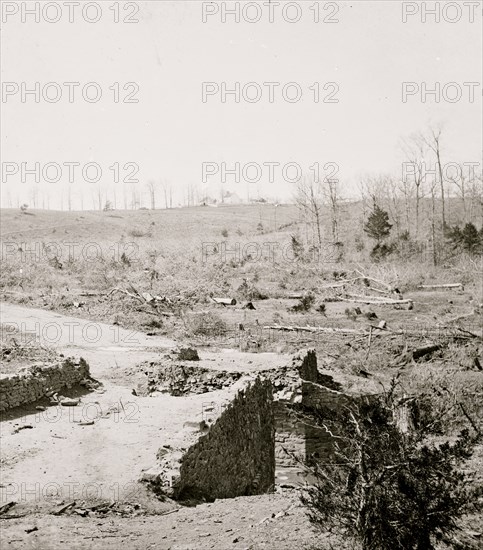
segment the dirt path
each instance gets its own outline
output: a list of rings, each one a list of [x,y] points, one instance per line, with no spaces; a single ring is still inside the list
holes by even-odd
[[[87,502],[113,500],[122,503],[140,502],[159,508],[158,500],[152,498],[137,481],[142,469],[152,466],[161,441],[163,429],[169,431],[180,429],[192,406],[168,396],[160,399],[133,396],[129,381],[124,374],[126,368],[134,366],[142,360],[153,360],[175,344],[171,341],[159,338],[151,339],[139,333],[133,334],[120,328],[63,316],[49,311],[27,309],[14,305],[2,304],[1,311],[2,322],[36,334],[41,344],[55,344],[56,349],[67,356],[82,356],[89,362],[92,377],[102,383],[102,390],[82,395],[80,405],[73,407],[50,406],[43,412],[31,407],[13,411],[1,425],[2,467],[2,501],[12,500],[29,509],[50,509],[58,502],[83,499]],[[33,426],[14,434],[15,427]],[[93,422],[95,424],[83,425],[79,422]]]
[[[317,532],[310,525],[296,493],[292,491],[279,495],[267,495],[221,500],[191,508],[180,508],[165,515],[144,515],[137,517],[121,517],[113,515],[107,517],[51,516],[31,516],[22,519],[0,520],[3,542],[2,549],[23,550],[63,550],[67,549],[86,550],[117,550],[121,548],[128,550],[261,550],[294,550],[344,548],[340,543],[333,546],[328,545],[327,537]]]

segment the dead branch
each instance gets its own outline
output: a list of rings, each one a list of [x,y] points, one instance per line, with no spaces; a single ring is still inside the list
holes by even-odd
[[[384,282],[371,277],[366,276],[366,275],[359,270],[355,270],[356,274],[357,273],[364,279],[372,281],[386,288],[387,290],[391,292],[394,290],[392,286]]]
[[[108,297],[112,294],[116,292],[119,292],[124,294],[145,304],[145,300],[138,294],[133,294],[123,289],[117,288],[117,287],[108,292],[106,296]]]
[[[458,403],[459,406],[464,415],[468,420],[475,431],[478,435],[479,436],[481,435],[481,431],[480,430],[476,425],[474,421],[467,412],[464,407],[462,403]]]
[[[132,285],[129,285],[131,292],[117,287],[113,289],[106,294],[106,297],[108,297],[114,293],[119,292],[126,295],[131,298],[135,299],[144,305],[148,305],[153,309],[146,312],[151,313],[157,315],[168,317],[175,315],[170,312],[160,311],[157,306],[156,301],[153,297],[147,293],[143,293],[146,297],[138,292]]]

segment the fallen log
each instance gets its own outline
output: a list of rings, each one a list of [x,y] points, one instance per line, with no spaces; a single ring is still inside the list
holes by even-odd
[[[461,283],[448,283],[446,284],[425,285],[421,285],[417,288],[422,289],[443,289],[460,288],[460,290],[464,290],[464,285]]]
[[[434,353],[435,351],[439,351],[441,349],[441,345],[437,344],[434,344],[416,349],[411,352],[412,359],[416,360],[427,355]]]
[[[426,356],[426,355],[430,355],[436,351],[441,350],[442,346],[438,344],[433,344],[412,350],[404,351],[401,355],[397,357],[395,362],[391,366],[393,367],[398,366],[402,366]]]
[[[300,332],[323,333],[327,333],[331,334],[335,333],[344,334],[348,334],[365,335],[367,332],[355,329],[334,328],[330,327],[323,327],[301,326],[294,326],[272,325],[268,325],[263,327],[266,330],[275,330],[293,332]]]
[[[0,515],[2,515],[8,511],[11,508],[17,504],[16,501],[12,501],[8,502],[4,505],[0,507]]]
[[[218,298],[212,297],[211,299],[214,303],[221,304],[227,306],[232,306],[236,305],[237,302],[236,299],[232,298]]]
[[[440,327],[444,327],[452,324],[466,318],[472,317],[476,314],[474,310],[473,312],[465,314],[460,315],[456,317],[449,319],[446,321],[442,323],[438,323],[437,326]]]
[[[368,299],[362,297],[357,299],[339,297],[337,300],[352,303],[360,303],[376,305],[407,305],[409,310],[413,309],[413,301],[410,299],[395,300],[387,299],[375,299],[372,297]]]
[[[483,341],[483,331],[482,329],[479,333],[464,329],[460,327],[456,327],[456,331],[457,330],[465,334],[475,338],[482,339]]]
[[[348,297],[354,298],[369,299],[378,300],[376,301],[394,300],[394,298],[382,297],[378,296],[366,295],[354,294],[350,293],[346,293],[344,294]],[[401,296],[401,298],[397,298],[397,301],[401,302],[402,298]]]

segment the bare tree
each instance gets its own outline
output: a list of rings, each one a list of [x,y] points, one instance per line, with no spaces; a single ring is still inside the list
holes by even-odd
[[[328,205],[331,213],[331,227],[332,239],[334,243],[339,241],[339,220],[341,196],[340,198],[339,180],[330,178],[323,183],[322,191],[325,201]]]
[[[403,141],[401,147],[409,164],[413,168],[410,172],[411,178],[415,193],[415,238],[419,239],[420,219],[420,200],[424,195],[423,186],[425,175],[425,160],[427,147],[425,142],[420,135],[413,135],[408,139]],[[408,182],[408,169],[403,170],[403,180],[402,184],[406,187],[406,182]]]
[[[167,209],[172,207],[172,187],[170,183],[167,179],[162,179],[161,182],[161,186],[163,191],[165,208]]]
[[[33,208],[37,208],[37,203],[38,199],[39,191],[38,187],[35,185],[31,187],[31,201],[33,205]]]
[[[397,237],[399,238],[401,233],[400,196],[399,195],[398,182],[394,178],[390,176],[385,176],[383,182],[384,180],[384,188],[386,191],[386,204],[390,214],[395,226],[396,232]]]
[[[152,210],[155,210],[156,205],[156,201],[155,197],[156,193],[156,188],[157,186],[155,181],[153,180],[149,180],[146,185],[148,189],[150,200],[150,206]]]
[[[188,207],[196,205],[199,201],[199,189],[197,185],[191,183],[187,185],[186,192],[186,203]]]
[[[101,187],[99,184],[97,187],[97,197],[98,209],[102,211],[103,210],[102,191]]]
[[[130,205],[132,210],[135,210],[139,208],[140,204],[140,200],[139,193],[135,186],[133,185],[132,184],[131,191],[131,203]]]
[[[361,231],[363,227],[367,216],[368,208],[368,199],[366,187],[365,182],[362,178],[360,181],[359,179],[358,186],[359,192],[361,199],[362,210],[361,229]]]
[[[479,173],[472,172],[468,178],[467,193],[469,205],[468,212],[468,220],[471,221],[475,219],[480,222],[483,218],[483,171],[480,169]]]
[[[403,178],[402,180],[398,182],[398,190],[402,193],[404,200],[405,224],[406,231],[411,235],[411,204],[413,196],[413,189],[409,181]]]
[[[124,183],[123,185],[123,200],[124,210],[127,210],[128,208],[128,198],[127,187]]]
[[[463,210],[463,218],[466,224],[468,220],[467,213],[467,202],[466,198],[467,190],[467,179],[463,171],[463,167],[459,165],[457,170],[455,174],[448,177],[449,181],[454,187],[457,195],[461,199],[461,203]]]
[[[363,177],[360,182],[359,186],[362,196],[368,201],[370,209],[375,201],[380,204],[385,204],[387,201],[387,181],[390,176],[386,175],[380,175],[368,174]]]
[[[431,199],[431,235],[432,251],[433,265],[436,266],[438,262],[437,261],[436,234],[435,218],[436,214],[435,202],[436,188],[437,185],[436,180],[433,180],[430,187]]]
[[[323,196],[321,190],[321,183],[315,181],[312,175],[307,175],[297,182],[296,187],[295,201],[297,206],[301,211],[312,228],[312,231],[320,249],[322,248],[322,239],[321,224],[322,218]]]
[[[441,140],[442,128],[440,127],[435,128],[430,126],[428,134],[420,134],[425,143],[434,154],[436,158],[436,162],[438,167],[439,178],[442,206],[442,221],[443,229],[446,225],[445,206],[445,197],[444,182],[441,158]]]

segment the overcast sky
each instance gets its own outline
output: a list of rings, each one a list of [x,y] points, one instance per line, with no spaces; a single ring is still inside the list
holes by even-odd
[[[219,173],[202,182],[202,162],[213,162],[233,168],[235,163],[294,162],[307,172],[312,164],[338,163],[338,176],[350,195],[362,173],[401,172],[400,137],[424,129],[430,123],[444,123],[444,161],[481,161],[482,139],[481,86],[477,89],[472,103],[465,82],[482,82],[482,47],[481,6],[473,24],[466,9],[459,22],[422,22],[420,13],[403,22],[401,1],[370,1],[339,2],[334,23],[314,23],[313,1],[299,2],[303,15],[296,24],[285,21],[278,6],[272,23],[268,22],[268,7],[263,6],[262,18],[258,23],[222,21],[220,12],[202,21],[202,1],[164,1],[136,2],[139,8],[133,24],[114,23],[113,1],[101,2],[103,10],[99,23],[88,23],[76,12],[74,23],[69,23],[67,9],[58,23],[22,21],[20,13],[9,16],[2,26],[1,81],[17,83],[20,91],[2,99],[2,162],[29,163],[96,162],[103,168],[102,188],[113,187],[113,162],[138,164],[139,188],[149,180],[168,179],[177,190],[191,183],[216,194],[220,187]],[[54,104],[28,96],[22,104],[20,93],[22,81],[31,88],[36,81],[42,86],[48,82],[97,82],[102,90],[102,99],[94,104],[84,101],[78,87],[70,104],[66,86],[60,101]],[[264,92],[258,103],[234,102],[231,95],[224,104],[219,93],[202,103],[202,82],[225,83],[230,89],[237,83],[257,82]],[[436,83],[458,82],[463,96],[453,103],[430,96],[422,103],[420,92],[402,101],[402,82],[426,82],[430,89]],[[269,171],[265,166],[260,183],[249,185],[249,193],[289,198],[294,188],[275,166],[275,182],[268,182]],[[2,206],[7,206],[7,193],[28,202],[34,176],[21,183],[19,174],[3,175]],[[136,82],[138,103],[114,103],[112,84],[123,83]],[[50,207],[60,207],[59,192],[67,187],[68,171],[65,166],[60,183],[41,183],[40,188],[51,190]],[[297,82],[304,94],[298,103],[284,102],[280,88],[288,82]],[[85,207],[91,208],[94,187],[76,174],[76,195],[85,194]],[[247,182],[236,183],[229,175],[225,187],[246,197]],[[336,104],[321,101],[334,87],[323,88],[327,82],[337,82]],[[273,103],[263,82],[279,82]],[[314,91],[309,89],[317,81],[320,87],[320,103],[314,102]],[[330,16],[332,8],[321,3],[321,18]],[[121,9],[121,18],[128,16],[131,8]],[[451,99],[457,89],[446,88]]]

